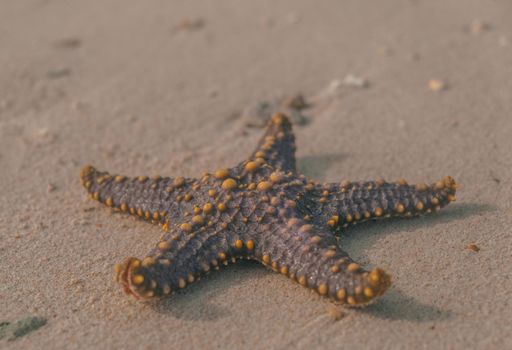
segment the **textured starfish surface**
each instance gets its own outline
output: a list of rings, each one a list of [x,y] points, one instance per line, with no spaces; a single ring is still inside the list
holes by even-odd
[[[456,183],[450,176],[431,184],[408,185],[403,179],[396,182],[374,181],[319,184],[296,172],[295,140],[288,117],[276,113],[272,118],[263,137],[251,157],[234,167],[204,174],[200,179],[178,177],[142,176],[133,178],[101,172],[90,166],[85,166],[81,173],[81,182],[93,198],[113,208],[161,225],[165,232],[156,245],[142,261],[131,256],[116,267],[117,279],[127,293],[142,299],[167,295],[196,281],[203,275],[239,259],[253,259],[322,295],[350,305],[364,305],[383,294],[391,284],[390,275],[378,268],[365,272],[338,244],[339,233],[347,226],[364,221],[399,216],[411,217],[437,210],[455,199]]]

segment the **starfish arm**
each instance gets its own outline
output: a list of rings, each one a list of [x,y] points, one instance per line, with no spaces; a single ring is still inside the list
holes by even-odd
[[[395,183],[389,183],[382,180],[365,182],[353,183],[330,184],[324,187],[320,200],[322,212],[322,221],[332,228],[335,229],[371,219],[401,216],[409,217],[416,216],[438,210],[455,200],[457,185],[453,178],[446,176],[441,180],[429,185],[424,184],[408,185],[405,180],[400,180]]]
[[[276,170],[287,172],[296,172],[296,165],[295,152],[296,148],[295,143],[295,138],[292,130],[292,126],[288,118],[281,114],[278,113],[273,116],[268,125],[267,129],[250,158],[252,161],[260,159],[261,162],[265,161],[269,165]]]
[[[196,180],[186,179],[181,177],[173,178],[169,178],[140,176],[134,178],[118,175],[112,175],[106,172],[100,172],[90,165],[86,165],[81,172],[81,183],[91,195],[92,198],[108,206],[154,222],[163,224],[167,223],[172,215],[177,216],[181,212],[179,204],[181,201],[185,201],[186,189],[193,186]]]
[[[375,269],[370,272],[365,271],[356,263],[338,246],[336,238],[329,231],[296,218],[292,218],[284,225],[278,228],[276,232],[263,232],[256,249],[256,259],[273,270],[287,276],[303,286],[314,290],[321,295],[329,297],[341,303],[345,303],[349,305],[362,305],[383,294],[391,284],[390,276],[380,269]]]
[[[227,265],[234,262],[238,259],[252,256],[254,249],[254,242],[250,239],[244,243],[227,232],[226,228],[221,224],[189,225],[183,224],[172,228],[148,254],[142,260],[132,257],[127,257],[122,264],[116,265],[117,280],[121,283],[126,293],[139,298],[148,298],[168,295],[173,291],[184,288],[212,270],[219,270],[220,265]]]

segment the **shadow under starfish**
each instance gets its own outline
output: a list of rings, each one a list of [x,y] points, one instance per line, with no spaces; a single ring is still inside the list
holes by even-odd
[[[342,230],[353,223],[398,216],[415,216],[437,210],[455,199],[456,183],[450,176],[431,184],[408,185],[406,181],[388,182],[384,180],[319,184],[296,172],[295,139],[290,121],[283,114],[275,114],[269,123],[265,134],[249,158],[230,169],[219,169],[198,179],[178,177],[142,176],[133,178],[101,172],[90,166],[85,166],[81,173],[81,182],[94,199],[119,210],[161,225],[165,232],[153,250],[142,260],[130,257],[116,267],[117,278],[127,294],[143,299],[167,295],[192,283],[203,275],[239,259],[255,260],[324,296],[349,305],[364,305],[385,292],[391,284],[390,276],[379,268],[367,272],[353,261],[339,245],[336,236]]]
[[[364,309],[364,312],[368,314],[382,319],[397,320],[406,320],[416,322],[422,322],[441,321],[451,318],[453,315],[452,311],[448,310],[444,310],[434,306],[422,303],[411,297],[404,294],[400,290],[393,289],[384,300],[369,307]]]

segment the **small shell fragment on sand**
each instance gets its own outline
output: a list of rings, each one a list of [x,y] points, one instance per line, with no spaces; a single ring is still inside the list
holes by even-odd
[[[482,34],[482,33],[491,29],[491,26],[486,22],[480,19],[474,19],[471,23],[469,28],[472,35],[477,35]]]
[[[346,75],[342,82],[344,84],[343,85],[360,88],[365,88],[369,86],[369,82],[365,79],[361,77],[358,77],[354,75],[350,74]]]
[[[47,192],[50,193],[54,192],[57,188],[57,186],[56,185],[52,183],[48,183],[47,186]]]
[[[182,30],[187,31],[198,30],[204,27],[205,25],[205,20],[202,18],[185,18],[174,28],[177,30]]]
[[[480,249],[475,243],[471,243],[467,246],[467,250],[468,249],[474,252],[478,252]]]
[[[432,78],[434,79],[429,79],[427,84],[430,91],[441,91],[445,89],[446,87],[446,86],[445,82],[439,79],[438,79]]]
[[[352,74],[347,74],[343,80],[335,79],[332,80],[325,89],[321,91],[317,97],[324,98],[335,95],[339,92],[342,86],[352,87],[357,88],[366,88],[369,86],[369,82],[365,78],[358,77]]]

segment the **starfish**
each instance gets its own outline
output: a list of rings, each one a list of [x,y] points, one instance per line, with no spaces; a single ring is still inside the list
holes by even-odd
[[[88,165],[81,170],[81,182],[94,199],[108,206],[162,226],[164,233],[157,244],[142,260],[132,257],[127,258],[115,267],[117,279],[126,293],[142,299],[168,295],[198,280],[201,276],[239,259],[255,260],[275,271],[322,295],[348,305],[365,305],[384,293],[391,284],[391,276],[378,267],[367,272],[339,247],[338,237],[345,227],[359,222],[399,216],[410,217],[435,211],[455,200],[456,182],[448,176],[430,185],[425,184],[409,185],[404,179],[389,183],[383,180],[318,184],[296,171],[295,140],[290,121],[284,114],[275,114],[268,123],[266,132],[248,159],[229,169],[219,169],[198,179],[180,177],[140,176],[132,178],[101,172]]]

